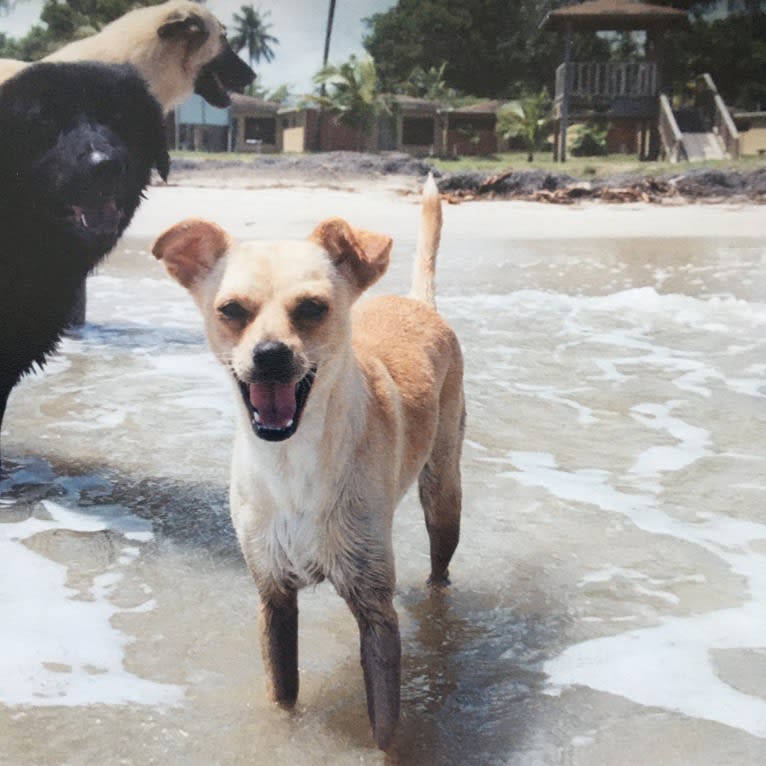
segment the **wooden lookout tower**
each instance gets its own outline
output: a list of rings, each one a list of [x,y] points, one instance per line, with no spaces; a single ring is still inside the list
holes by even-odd
[[[686,13],[674,8],[631,0],[587,0],[549,12],[543,23],[544,27],[564,32],[564,60],[556,70],[554,106],[554,158],[559,161],[566,160],[568,127],[574,122],[599,117],[620,128],[627,138],[630,146],[643,159],[656,158],[660,145],[659,135],[662,106],[659,98],[663,92],[663,38],[665,31],[687,23]],[[645,31],[646,37],[644,57],[639,61],[572,61],[572,37],[575,32],[609,31]]]

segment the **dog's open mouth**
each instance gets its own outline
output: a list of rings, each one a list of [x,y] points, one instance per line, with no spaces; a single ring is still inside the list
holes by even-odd
[[[103,236],[112,236],[117,234],[123,215],[122,211],[112,199],[106,203],[88,206],[82,205],[72,205],[69,220],[76,229],[87,234]]]
[[[219,108],[226,108],[231,104],[231,100],[228,90],[222,81],[218,73],[212,70],[208,70],[203,72],[197,79],[195,86],[195,93],[203,97],[208,103]]]
[[[217,56],[202,67],[195,81],[194,91],[212,105],[221,108],[227,108],[231,103],[230,92],[241,92],[255,77],[253,70],[227,45]]]
[[[264,383],[249,383],[238,382],[243,399],[251,416],[251,423],[254,433],[259,437],[268,441],[282,441],[292,436],[296,431],[315,378],[316,370],[312,369],[297,383],[268,382]]]

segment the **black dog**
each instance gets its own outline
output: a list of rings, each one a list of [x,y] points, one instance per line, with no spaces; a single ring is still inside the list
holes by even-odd
[[[132,67],[89,63],[42,63],[27,68],[0,87],[0,426],[10,392],[21,377],[36,365],[40,366],[56,347],[86,275],[112,249],[135,212],[154,166],[165,180],[169,165],[161,108]]]

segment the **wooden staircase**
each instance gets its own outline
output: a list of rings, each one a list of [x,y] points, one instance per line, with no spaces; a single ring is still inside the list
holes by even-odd
[[[726,154],[719,138],[714,132],[682,132],[682,138],[683,146],[687,161],[717,160],[726,158]]]
[[[685,161],[697,161],[735,158],[739,157],[739,135],[733,120],[710,75],[705,74],[698,78],[697,93],[693,105],[677,109],[672,109],[668,98],[664,95],[660,97],[660,109],[659,130],[665,156],[672,162]]]
[[[695,107],[686,107],[688,108],[674,110],[674,117],[681,132],[683,149],[688,161],[695,161],[717,159],[724,159],[726,155],[724,146],[711,121],[702,109]]]

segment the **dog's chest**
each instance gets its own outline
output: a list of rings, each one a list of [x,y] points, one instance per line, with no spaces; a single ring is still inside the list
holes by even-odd
[[[281,579],[292,580],[297,587],[312,584],[320,581],[329,574],[327,556],[326,531],[317,522],[317,515],[310,510],[300,511],[293,510],[289,512],[277,512],[272,519],[268,531],[267,547],[272,571]]]
[[[233,477],[241,499],[239,509],[233,508],[235,525],[242,545],[251,549],[253,563],[266,574],[279,581],[288,581],[298,587],[318,582],[326,577],[333,580],[337,553],[339,512],[337,490],[323,473],[316,470],[316,466],[302,459],[284,459],[272,462],[261,455],[256,472]]]

